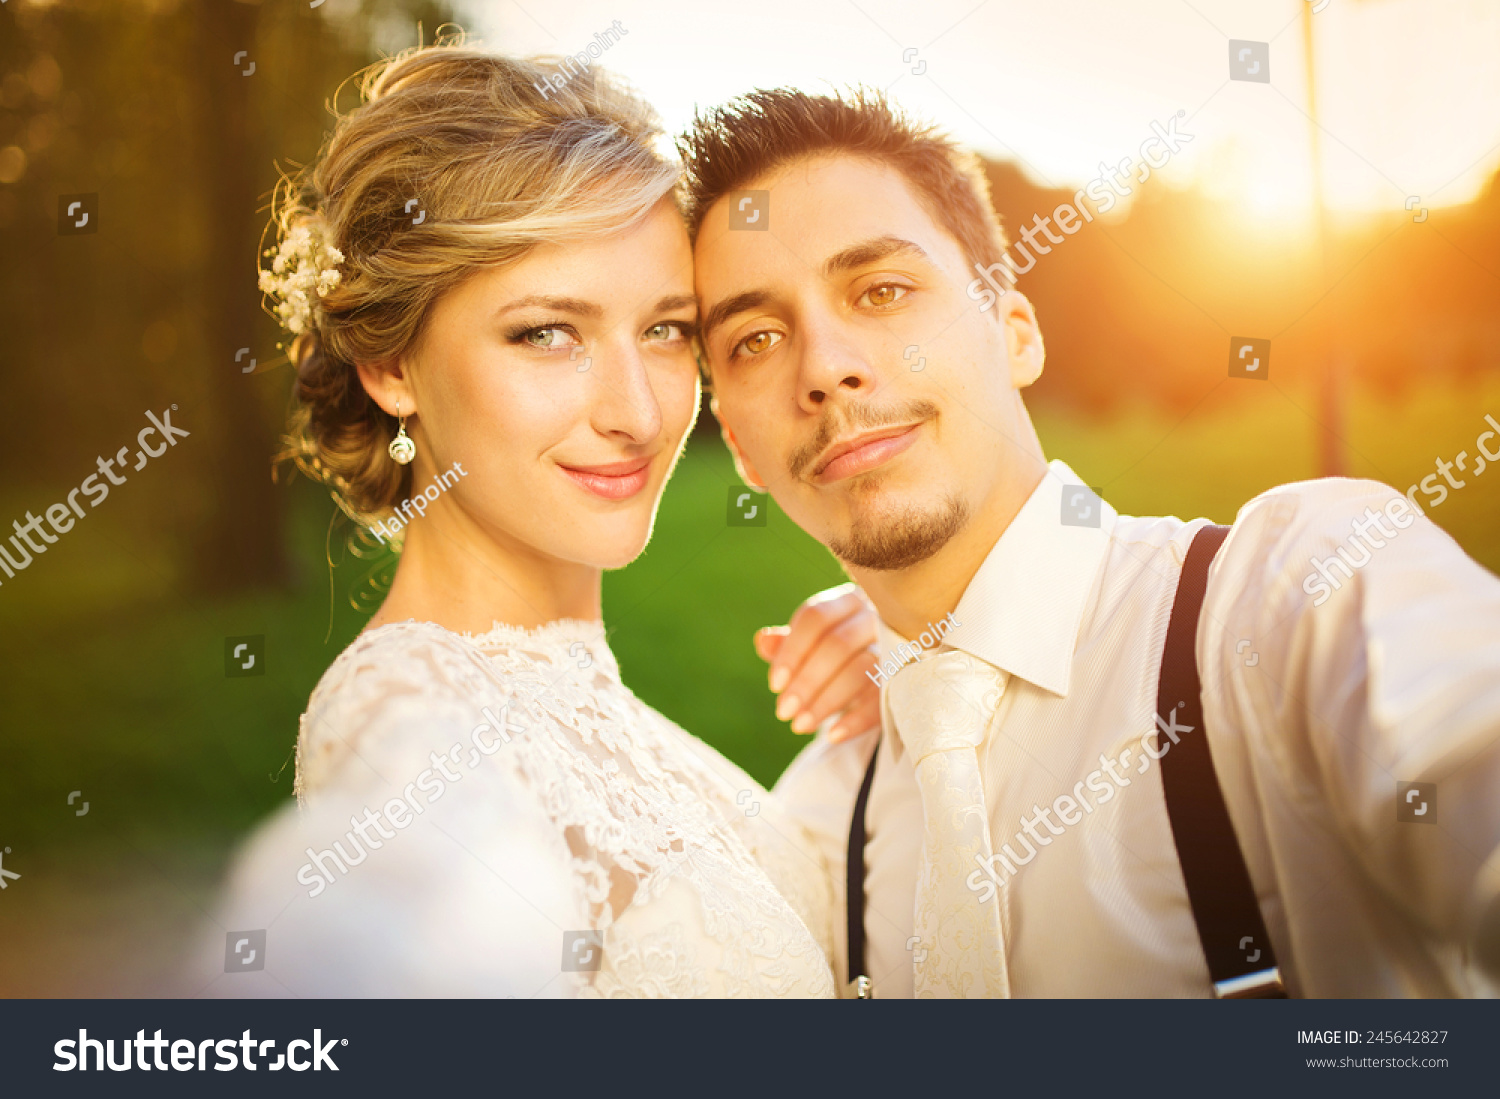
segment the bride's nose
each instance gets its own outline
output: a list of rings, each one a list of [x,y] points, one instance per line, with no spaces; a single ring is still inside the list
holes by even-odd
[[[592,349],[588,367],[580,373],[581,382],[591,390],[591,425],[602,434],[623,436],[633,443],[648,443],[659,435],[663,427],[663,417],[651,376],[639,351],[633,344],[628,346],[603,345]]]

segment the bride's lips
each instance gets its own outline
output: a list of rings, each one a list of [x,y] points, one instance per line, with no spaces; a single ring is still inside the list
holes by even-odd
[[[589,492],[606,499],[617,500],[628,498],[643,490],[650,478],[651,458],[641,458],[614,463],[590,466],[570,466],[559,463],[559,467],[564,473]]]
[[[813,481],[826,485],[878,467],[903,452],[916,441],[921,422],[903,427],[891,427],[869,432],[832,445],[814,467]]]

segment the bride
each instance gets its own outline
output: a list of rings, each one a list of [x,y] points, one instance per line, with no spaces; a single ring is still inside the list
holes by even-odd
[[[239,858],[220,911],[226,970],[204,991],[211,995],[832,996],[830,882],[811,842],[745,772],[635,698],[623,684],[601,618],[601,572],[632,561],[648,542],[658,501],[697,413],[692,256],[674,198],[678,169],[658,152],[659,128],[651,108],[598,72],[492,56],[451,42],[405,52],[365,76],[364,105],[341,119],[307,180],[277,197],[275,258],[260,282],[292,334],[298,398],[284,455],[330,487],[344,510],[402,549],[389,595],[366,629],[324,674],[300,723],[297,802],[264,826]],[[864,679],[875,622],[855,593],[822,596],[819,614],[797,616],[798,667],[773,676],[801,731],[842,711],[835,735],[858,734],[878,723],[878,700]]]

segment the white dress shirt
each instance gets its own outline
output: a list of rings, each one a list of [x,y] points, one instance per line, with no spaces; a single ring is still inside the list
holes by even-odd
[[[1500,582],[1387,485],[1331,478],[1273,488],[1245,505],[1212,567],[1197,637],[1204,713],[1214,764],[1285,981],[1293,995],[1355,997],[1496,995],[1500,973]],[[1098,528],[1061,523],[1064,487],[1083,483],[1064,463],[1057,460],[971,580],[942,642],[991,664],[1010,677],[979,749],[993,842],[1026,860],[1009,879],[1008,963],[1013,996],[1208,996],[1212,987],[1179,865],[1156,762],[1141,747],[1155,745],[1158,670],[1182,560],[1202,521],[1119,516],[1105,503]],[[912,995],[914,881],[923,828],[919,794],[898,734],[883,736],[867,813],[866,960],[878,997]],[[871,746],[869,737],[837,746],[819,738],[794,761],[776,791],[818,839],[841,891],[850,812]],[[847,980],[843,922],[836,920],[839,980]],[[1398,782],[1425,786],[1399,808]],[[882,625],[883,655],[905,641]]]

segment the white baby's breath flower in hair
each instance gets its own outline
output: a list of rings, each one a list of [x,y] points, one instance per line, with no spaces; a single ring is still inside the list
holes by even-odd
[[[306,223],[289,231],[278,248],[266,250],[265,255],[272,257],[271,270],[260,269],[258,275],[258,288],[276,301],[275,311],[283,326],[295,336],[321,323],[320,300],[339,285],[342,273],[336,268],[344,259],[342,252],[328,243]]]

